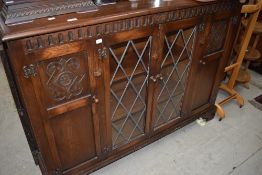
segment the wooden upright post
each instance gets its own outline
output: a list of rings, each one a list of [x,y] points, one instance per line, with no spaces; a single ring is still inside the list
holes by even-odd
[[[260,12],[262,5],[262,0],[258,0],[258,3],[255,5],[244,5],[242,8],[241,13],[246,13],[250,14],[249,21],[245,31],[244,38],[241,42],[241,46],[238,57],[237,58],[236,63],[233,64],[225,68],[225,72],[229,71],[233,71],[230,77],[228,82],[225,84],[221,84],[220,89],[224,90],[225,91],[229,94],[229,97],[228,97],[217,104],[216,103],[217,109],[217,113],[219,116],[221,121],[225,116],[225,114],[223,109],[221,106],[226,103],[227,103],[233,99],[236,99],[241,108],[244,104],[244,100],[242,96],[237,92],[234,89],[234,88],[241,66],[242,63],[251,38],[253,32]]]

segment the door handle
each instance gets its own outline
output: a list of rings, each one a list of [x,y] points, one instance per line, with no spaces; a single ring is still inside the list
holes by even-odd
[[[164,79],[162,74],[159,74],[155,77],[162,81]]]
[[[98,102],[99,104],[99,99],[94,95],[92,97],[93,103],[97,104]]]
[[[151,76],[150,78],[154,83],[157,82],[158,79],[162,81],[164,79],[162,75],[163,74],[158,74],[155,76]]]
[[[206,62],[202,60],[200,60],[200,64],[205,65],[206,65]]]
[[[151,76],[150,78],[154,83],[158,80],[157,79],[155,76]]]

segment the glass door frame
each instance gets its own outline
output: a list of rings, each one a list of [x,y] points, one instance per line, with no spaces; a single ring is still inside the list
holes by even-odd
[[[153,25],[152,26],[136,29],[105,36],[102,38],[103,42],[96,47],[98,48],[106,50],[106,55],[104,59],[100,60],[99,65],[102,67],[103,71],[104,85],[103,83],[105,94],[105,103],[104,103],[106,110],[106,133],[107,131],[106,138],[106,143],[109,152],[114,151],[119,151],[128,148],[145,139],[145,137],[148,137],[150,133],[150,127],[151,123],[153,94],[155,83],[152,81],[150,81],[152,76],[153,78],[156,74],[157,61],[158,37],[158,27]],[[145,104],[146,104],[145,121],[144,134],[136,139],[132,140],[129,142],[113,149],[112,140],[112,130],[111,121],[112,123],[111,116],[111,112],[110,95],[111,97],[110,88],[110,83],[111,79],[110,74],[110,63],[109,61],[110,57],[110,53],[109,49],[112,45],[142,38],[147,38],[151,37],[151,44],[150,63],[148,63],[149,71],[148,70],[149,75],[147,75],[147,81],[148,85],[146,89]]]
[[[194,17],[196,18],[184,19],[186,20],[172,22],[165,24],[160,24],[159,31],[159,41],[158,45],[161,46],[157,53],[159,59],[157,61],[157,70],[156,74],[159,78],[160,76],[160,82],[163,77],[161,75],[161,65],[164,59],[163,50],[164,49],[163,44],[165,41],[165,37],[166,33],[177,31],[185,29],[194,28],[195,32],[194,40],[192,51],[191,65],[192,67],[193,63],[197,51],[196,50],[198,44],[199,31],[203,23],[203,19],[200,17]],[[150,129],[152,133],[158,133],[171,127],[176,127],[178,123],[180,123],[185,120],[187,119],[183,114],[183,110],[184,100],[187,92],[188,80],[191,72],[192,70],[191,66],[189,69],[187,78],[185,86],[184,95],[181,100],[181,102],[180,117],[174,120],[172,120],[164,124],[159,127],[155,128],[155,120],[156,120],[155,116],[157,108],[157,94],[154,90],[154,95],[153,99],[154,99],[152,106],[152,118],[151,122]],[[159,81],[158,80],[155,86],[160,86]],[[158,88],[157,87],[154,89],[156,90]]]

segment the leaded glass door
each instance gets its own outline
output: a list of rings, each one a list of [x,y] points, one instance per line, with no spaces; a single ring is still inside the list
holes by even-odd
[[[153,31],[153,27],[151,28],[134,30],[127,32],[119,33],[116,35],[108,36],[103,39],[104,45],[107,50],[107,67],[109,67],[107,76],[109,80],[109,86],[110,94],[107,101],[110,103],[109,111],[109,116],[111,120],[111,133],[112,149],[118,148],[142,137],[145,136],[150,116],[148,109],[149,98],[152,98],[148,91],[148,89],[151,83],[149,80],[151,69],[152,55]]]
[[[172,24],[161,25],[160,30],[162,34],[160,34],[160,41],[163,46],[162,50],[160,50],[159,69],[159,74],[156,75],[157,85],[155,91],[154,111],[153,115],[154,115],[152,124],[155,131],[156,130],[168,124],[174,123],[177,120],[181,118],[181,109],[186,86],[187,79],[191,64],[192,60],[193,47],[195,42],[196,35],[196,31],[197,27],[195,25],[189,26],[186,28],[177,28],[176,25],[171,23]]]

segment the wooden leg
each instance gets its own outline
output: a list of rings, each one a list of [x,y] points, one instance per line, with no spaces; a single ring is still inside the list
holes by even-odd
[[[236,98],[238,105],[239,103],[239,105],[241,109],[244,105],[244,98],[238,93],[237,92]]]
[[[217,113],[219,117],[219,121],[220,121],[225,118],[225,113],[223,109],[219,104],[215,104],[215,105],[217,109],[216,108],[216,113]]]
[[[228,85],[222,84],[221,84],[219,88],[224,91],[226,92],[230,95],[234,95],[236,93],[231,89],[226,86]]]
[[[260,35],[258,33],[255,38],[255,40],[251,49],[256,49],[257,46],[260,39]]]
[[[236,99],[237,102],[241,109],[242,106],[243,108],[244,102],[244,98],[237,92],[233,89],[228,88],[225,84],[221,84],[220,87],[220,89],[228,93],[229,96],[217,104],[215,104],[215,105],[217,109],[216,108],[216,113],[217,113],[219,117],[219,121],[220,121],[225,118],[225,113],[222,107],[222,105],[223,105],[229,102],[234,99]]]
[[[243,107],[244,103],[244,99],[238,92],[233,89],[227,89],[226,85],[225,87],[224,87],[227,92],[233,97],[233,95],[236,99],[236,100],[240,107]]]
[[[247,61],[244,68],[245,71],[248,70],[249,67],[251,63],[251,61]]]

